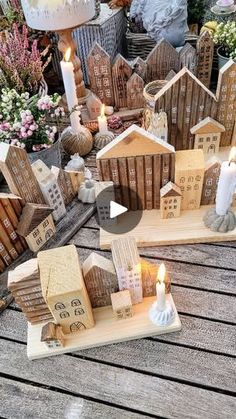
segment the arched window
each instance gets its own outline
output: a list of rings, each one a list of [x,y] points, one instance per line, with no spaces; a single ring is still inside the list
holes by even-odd
[[[65,305],[62,303],[56,303],[55,306],[55,310],[60,310],[65,309]]]
[[[81,304],[80,300],[78,299],[74,299],[73,301],[72,299],[71,306],[74,307],[82,305]]]
[[[76,309],[75,310],[75,315],[83,315],[84,314],[84,310],[82,308],[78,308]]]
[[[60,317],[63,319],[71,316],[70,315],[67,311],[66,311],[64,311],[60,313]]]

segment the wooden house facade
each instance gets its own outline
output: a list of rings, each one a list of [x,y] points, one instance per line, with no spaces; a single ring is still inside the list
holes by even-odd
[[[116,200],[121,204],[131,210],[139,210],[143,209],[150,210],[160,208],[160,189],[170,181],[174,181],[175,173],[175,151],[174,147],[153,135],[135,125],[133,125],[123,133],[97,153],[97,164],[101,181],[113,181],[115,186]]]

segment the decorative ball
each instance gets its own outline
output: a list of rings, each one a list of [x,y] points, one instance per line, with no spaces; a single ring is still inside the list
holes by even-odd
[[[115,138],[115,136],[112,132],[108,132],[104,134],[98,133],[96,134],[94,138],[94,145],[96,149],[101,150],[103,148]]]
[[[236,225],[236,218],[233,212],[231,211],[227,211],[229,212],[225,215],[221,216],[216,213],[216,209],[212,208],[206,213],[203,219],[205,226],[216,232],[226,233],[235,229]]]
[[[93,203],[96,201],[95,186],[95,181],[91,180],[85,180],[85,182],[81,184],[78,194],[78,199],[84,203]]]
[[[93,146],[93,138],[91,132],[86,128],[81,126],[82,130],[80,132],[76,133],[72,131],[71,127],[67,127],[62,133],[61,138],[62,145],[65,152],[70,155],[75,155],[73,154],[79,153],[80,156],[84,156],[90,152]]]
[[[123,125],[122,119],[118,116],[112,115],[114,116],[109,117],[108,120],[108,125],[110,129],[116,130],[122,127]]]

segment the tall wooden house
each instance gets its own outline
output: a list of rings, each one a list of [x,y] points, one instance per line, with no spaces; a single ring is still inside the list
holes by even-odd
[[[205,168],[204,155],[202,150],[185,150],[176,152],[175,182],[179,186],[181,190],[182,195],[181,210],[192,210],[197,209],[200,207],[204,174]]]
[[[181,202],[182,195],[180,187],[176,185],[172,182],[170,182],[164,186],[161,190],[160,192],[161,196],[161,218],[165,219],[168,218],[176,218],[180,216]]]
[[[97,153],[97,164],[101,181],[112,181],[114,182],[117,199],[120,203],[131,210],[147,209],[148,210],[156,209],[160,207],[160,189],[170,181],[174,181],[175,173],[175,148],[136,125],[132,126]]]
[[[199,149],[203,150],[204,154],[212,153],[214,154],[218,152],[219,150],[221,137],[221,133],[225,132],[225,127],[221,124],[210,117],[206,117],[206,118],[198,123],[198,124],[191,128],[190,132],[195,136],[194,143],[194,149]]]
[[[35,252],[39,250],[54,234],[56,230],[55,227],[52,216],[53,209],[45,205],[33,204],[28,203],[24,208],[18,225],[17,232],[21,237],[25,238],[26,241],[30,249]]]
[[[71,245],[69,246],[43,251],[38,254],[38,261],[40,273],[40,278],[42,289],[42,293],[47,305],[51,312],[57,324],[61,325],[63,333],[68,334],[81,331],[94,326],[94,322],[92,309],[90,301],[83,278],[78,256],[75,246]]]
[[[130,237],[126,237],[112,241],[111,245],[112,255],[116,271],[118,278],[119,288],[121,291],[126,290],[130,291],[132,303],[135,304],[142,302],[143,298],[142,280],[141,263],[138,251],[136,242],[134,237],[128,236]]]
[[[84,279],[91,303],[93,308],[106,306],[111,305],[111,294],[116,292],[119,290],[118,281],[113,262],[96,253],[92,252],[83,264],[83,273]]]
[[[205,169],[203,185],[202,192],[201,201],[201,205],[214,205],[215,203],[217,189],[220,173],[221,168],[221,164],[220,160],[215,157],[212,157],[207,163]]]

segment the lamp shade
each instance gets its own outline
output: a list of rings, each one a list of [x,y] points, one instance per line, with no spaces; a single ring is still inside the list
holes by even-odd
[[[72,28],[80,25],[92,19],[95,14],[95,0],[23,0],[21,1],[25,17],[27,23],[31,28],[39,30],[52,31],[62,30]]]

